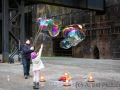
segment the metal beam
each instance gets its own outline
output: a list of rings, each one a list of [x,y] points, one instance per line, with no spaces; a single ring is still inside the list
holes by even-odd
[[[9,53],[9,7],[8,9],[9,5],[9,0],[2,0],[2,13],[3,11],[2,16],[3,16],[2,21],[2,55],[3,63],[7,62],[8,61]]]
[[[9,35],[11,35],[18,44],[19,40],[11,31],[10,31],[9,30]]]
[[[9,57],[9,35],[13,37],[18,44],[17,48],[19,48],[16,50],[20,49],[20,43],[19,43],[21,40],[21,44],[25,43],[24,42],[24,33],[25,35],[24,27],[24,23],[25,25],[24,20],[25,22],[24,17],[25,19],[24,14],[24,0],[21,0],[21,2],[19,6],[17,0],[12,0],[15,1],[15,2],[18,6],[18,11],[12,18],[11,20],[10,17],[10,9],[9,4],[10,0],[2,0],[2,12],[3,10],[2,17],[3,15],[2,22],[2,48],[3,46],[2,50],[3,58],[3,62],[8,62],[6,61],[10,62],[12,61],[7,60],[14,56],[16,54],[13,54],[14,53],[16,53],[16,51],[12,53],[12,54],[12,56],[10,56],[10,58]],[[16,28],[17,27],[18,27],[18,28],[19,30],[20,28],[20,39],[19,41],[19,37],[18,39],[14,34],[15,33],[12,33],[11,29],[14,28]],[[20,23],[19,25],[14,25],[16,26],[16,27],[12,27],[13,26],[15,26],[13,25],[12,24],[13,20],[17,18],[17,16],[18,18],[20,14]],[[18,26],[21,26],[19,27]]]
[[[21,0],[20,4],[19,1],[15,0],[13,0],[16,4],[18,7],[18,9],[16,13],[12,18],[10,21],[10,29],[17,28],[19,29],[17,29],[20,34],[20,37],[16,37],[16,35],[11,31],[13,30],[9,30],[10,34],[9,32],[10,37],[11,35],[16,42],[17,44],[16,48],[17,46],[17,49],[13,51],[10,57],[9,58],[9,63],[14,63],[14,59],[13,58],[17,52],[17,50],[19,54],[20,48],[20,40],[21,42],[21,46],[24,42],[24,33],[25,35],[24,30],[24,20],[25,22],[24,17],[25,19],[24,14],[24,0]],[[14,19],[17,24],[13,25],[12,22],[14,21]],[[20,20],[16,20],[19,18],[20,15]],[[12,9],[15,10],[16,12],[16,9]],[[20,29],[20,33],[19,31]]]
[[[16,15],[9,21],[10,23],[15,19],[16,19],[17,16],[18,18],[19,13],[20,12],[16,13]]]
[[[14,0],[14,1],[19,8],[20,4],[19,6],[18,2],[20,0],[16,1],[18,0]]]
[[[24,21],[25,22],[24,9],[24,2],[25,1],[21,0],[20,13],[21,13],[20,24],[21,29],[20,34],[20,39],[22,46],[24,43],[25,35],[25,31],[23,30],[25,30],[24,26],[25,28],[24,23],[25,25]]]

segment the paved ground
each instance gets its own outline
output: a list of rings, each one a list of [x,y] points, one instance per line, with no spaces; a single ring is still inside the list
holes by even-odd
[[[45,66],[45,68],[40,71],[45,74],[45,76],[46,82],[44,82],[40,83],[40,89],[38,90],[120,90],[120,60],[99,60],[75,58],[68,58],[50,57],[43,57],[42,60]],[[16,59],[14,64],[2,63],[0,63],[0,90],[33,90],[32,85],[32,78],[34,77],[29,77],[28,79],[24,79],[23,74],[23,68],[21,64]],[[65,70],[68,70],[72,78],[73,78],[72,81],[70,81],[71,86],[67,87],[63,86],[64,84],[64,82],[62,82],[58,81],[59,77],[63,75]],[[88,73],[92,73],[94,78],[95,82],[91,83],[87,82],[87,76],[90,74]],[[31,65],[31,69],[30,73],[32,76],[32,63]]]

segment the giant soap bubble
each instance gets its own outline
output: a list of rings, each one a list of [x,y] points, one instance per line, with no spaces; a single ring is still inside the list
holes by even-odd
[[[68,39],[63,39],[60,43],[60,47],[65,49],[69,49],[71,46],[71,44]]]
[[[43,32],[40,32],[38,36],[38,40],[36,41],[40,41],[42,43],[47,44],[45,43],[49,43],[53,40],[52,39],[50,36]]]
[[[51,35],[50,37],[47,33],[43,32],[40,32],[34,40],[35,42],[34,41],[35,45],[34,43],[35,51],[38,51],[41,45],[41,43],[46,44],[50,44],[52,41]]]
[[[53,37],[57,36],[60,32],[61,22],[60,20],[46,19],[39,18],[38,21],[38,23],[41,25],[39,25],[41,29],[41,30],[46,31],[48,31],[51,36]]]
[[[49,30],[49,34],[53,37],[58,36],[59,32],[60,34],[61,22],[58,20],[53,20],[53,22],[52,29]]]
[[[40,25],[39,26],[42,30],[46,31],[52,28],[52,26],[53,20],[51,19],[44,19],[40,18],[39,17],[38,22]]]
[[[64,38],[68,41],[66,42],[69,42],[71,46],[75,46],[79,44],[80,42],[84,40],[86,35],[85,34],[85,29],[81,26],[83,25],[75,24],[74,25],[70,25],[63,29],[62,33]],[[63,48],[63,47],[60,42],[60,47]],[[64,46],[65,46],[65,45],[64,44]],[[70,47],[69,46],[69,48],[70,48]],[[65,48],[64,47],[64,49],[65,49]],[[66,49],[67,49],[67,48],[66,47]]]

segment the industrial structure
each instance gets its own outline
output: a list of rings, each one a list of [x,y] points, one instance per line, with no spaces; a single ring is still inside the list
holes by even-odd
[[[54,9],[53,11],[49,9],[46,11],[48,12],[47,17],[50,18],[56,19],[57,18],[61,20],[62,22],[62,26],[63,28],[68,25],[73,24],[85,24],[86,28],[86,39],[80,43],[76,46],[66,50],[60,48],[59,44],[62,39],[63,39],[62,34],[55,38],[53,38],[53,55],[56,56],[69,56],[83,58],[96,58],[96,55],[100,58],[103,59],[120,59],[120,19],[120,6],[119,1],[106,0],[106,4],[105,11],[102,12],[98,11],[99,12],[86,10],[75,9],[71,8],[65,9],[65,13],[63,13],[60,9],[60,7],[59,6],[56,13]],[[98,50],[96,53],[96,45]],[[94,54],[95,52],[96,54]]]
[[[45,46],[46,47],[44,50],[44,55],[61,56],[68,56],[84,58],[95,58],[94,51],[95,53],[95,48],[93,47],[97,46],[99,58],[103,58],[105,59],[110,58],[115,59],[119,59],[120,50],[120,31],[119,27],[120,23],[120,15],[119,17],[120,11],[120,5],[118,0],[97,0],[99,1],[93,0],[77,0],[73,4],[73,0],[2,0],[1,4],[2,18],[0,26],[2,29],[0,37],[1,41],[2,41],[1,50],[0,50],[3,56],[3,62],[5,62],[13,59],[14,55],[17,53],[19,53],[20,47],[24,42],[25,37],[34,37],[34,33],[37,28],[36,21],[38,17],[36,16],[41,9],[45,7],[45,13],[47,18],[53,18],[61,20],[62,24],[62,28],[63,28],[67,25],[78,23],[79,24],[85,24],[86,26],[87,33],[86,34],[86,39],[78,45],[69,49],[65,50],[59,47],[59,43],[63,37],[62,37],[61,33],[58,37],[54,38],[52,43]],[[47,6],[45,4],[53,5],[58,6],[57,12],[53,11]],[[68,12],[64,13],[60,11],[60,7],[68,8]]]

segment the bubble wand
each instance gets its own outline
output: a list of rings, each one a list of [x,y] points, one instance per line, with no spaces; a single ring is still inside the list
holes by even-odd
[[[35,40],[33,41],[33,45],[34,47],[36,43],[38,38],[39,34],[42,30],[43,29],[39,28],[36,34]]]

